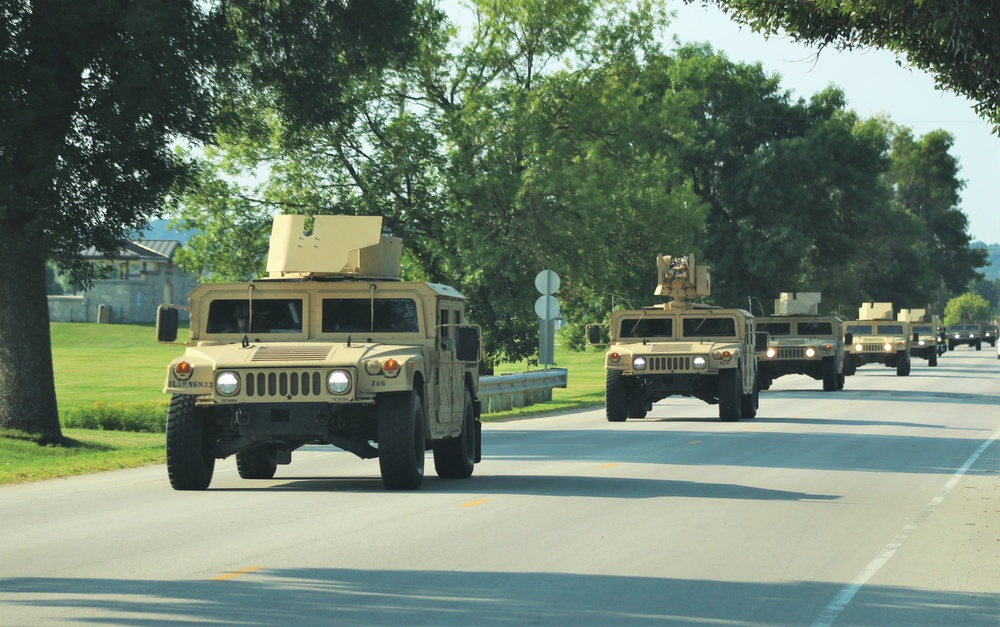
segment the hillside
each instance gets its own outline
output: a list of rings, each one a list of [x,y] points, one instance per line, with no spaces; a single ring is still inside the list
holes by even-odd
[[[991,265],[988,266],[982,270],[986,280],[990,281],[996,279],[1000,279],[1000,244],[987,244],[977,241],[972,243],[972,247],[979,247],[986,248],[988,252],[988,260]]]

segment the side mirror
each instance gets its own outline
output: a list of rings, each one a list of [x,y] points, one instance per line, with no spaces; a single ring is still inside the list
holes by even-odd
[[[478,328],[473,326],[455,327],[455,338],[456,342],[455,351],[457,361],[474,363],[480,361],[481,342]]]
[[[590,345],[599,345],[606,344],[602,336],[602,330],[601,325],[595,324],[590,324],[586,326],[587,343]]]
[[[850,345],[854,344],[853,343],[853,334],[849,332],[844,334],[844,340],[845,344]]]
[[[158,342],[167,343],[171,343],[176,342],[179,324],[179,312],[176,308],[166,305],[162,305],[157,309],[156,328],[156,338]]]
[[[916,344],[919,340],[920,336],[918,332],[914,332],[912,337],[912,341]]]
[[[766,332],[755,332],[755,347],[754,345],[755,352],[760,352],[766,350],[768,346],[769,342],[769,334]]]

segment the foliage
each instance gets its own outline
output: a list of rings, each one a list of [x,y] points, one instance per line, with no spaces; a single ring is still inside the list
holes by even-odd
[[[971,291],[980,296],[989,303],[991,309],[1000,315],[1000,278],[996,278],[991,280],[984,280],[973,283]]]
[[[819,54],[827,44],[843,49],[878,47],[889,50],[904,58],[908,64],[931,73],[940,86],[966,96],[974,102],[976,111],[1000,127],[1000,69],[995,60],[1000,57],[1000,17],[993,2],[980,0],[867,0],[863,2],[852,0],[781,1],[737,0],[712,0],[736,20],[766,34],[788,33],[797,40],[817,45]]]
[[[110,403],[103,401],[97,401],[92,406],[72,408],[60,413],[63,427],[71,428],[153,433],[165,433],[168,401],[144,403]]]
[[[252,137],[266,129],[246,114],[266,102],[292,138],[310,128],[333,123],[345,111],[340,95],[354,76],[375,80],[380,69],[413,52],[414,41],[407,36],[414,12],[414,0],[374,0],[346,3],[304,0],[294,2],[151,0],[140,3],[95,3],[60,0],[44,3],[4,2],[0,6],[0,375],[0,427],[59,435],[47,323],[45,262],[54,261],[85,289],[100,270],[80,256],[88,248],[110,256],[144,227],[148,219],[175,205],[178,191],[193,183],[197,165],[185,154],[171,149],[177,140],[203,146],[231,128]]]
[[[975,322],[989,319],[991,311],[989,303],[981,296],[970,291],[948,301],[944,314],[944,326],[962,322]]]

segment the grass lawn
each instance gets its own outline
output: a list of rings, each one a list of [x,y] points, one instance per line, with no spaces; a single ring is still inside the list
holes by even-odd
[[[170,400],[162,392],[166,364],[184,351],[183,347],[157,344],[152,325],[126,325],[83,323],[51,323],[52,343],[57,399],[60,411],[88,407],[99,401],[107,403],[155,403]],[[164,462],[164,437],[162,433],[138,433],[64,428],[63,433],[70,446],[39,446],[26,435],[10,431],[0,431],[0,485],[131,467]],[[588,349],[584,352],[570,352],[557,346],[555,352],[556,367],[568,369],[568,387],[554,389],[552,402],[483,416],[486,421],[503,420],[598,405],[603,402],[604,384],[603,353]],[[496,374],[522,372],[529,369],[525,363],[501,365]]]

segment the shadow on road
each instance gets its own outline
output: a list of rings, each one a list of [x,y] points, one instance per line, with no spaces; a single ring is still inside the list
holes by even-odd
[[[528,624],[561,625],[810,625],[842,588],[841,584],[820,582],[758,583],[556,573],[305,568],[301,569],[264,569],[223,580],[157,580],[42,578],[0,579],[0,599],[7,624],[45,624],[69,616],[81,624],[152,626],[204,623],[222,626],[323,625],[505,625]],[[867,585],[840,615],[837,624],[923,625],[937,624],[996,625],[1000,596]]]

